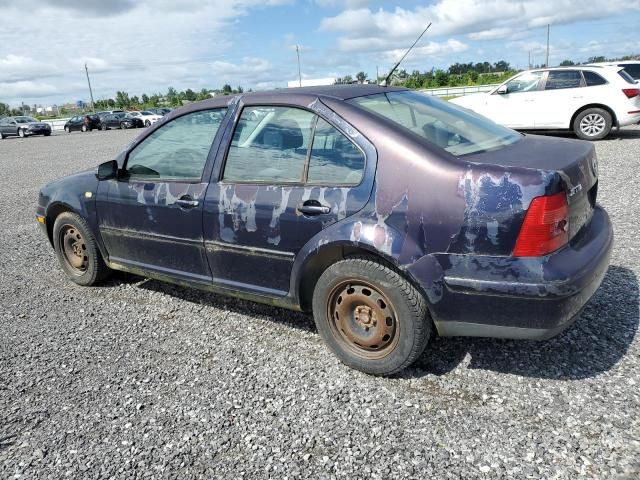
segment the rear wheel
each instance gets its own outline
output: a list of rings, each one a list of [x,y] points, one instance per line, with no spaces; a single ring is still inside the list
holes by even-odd
[[[82,133],[83,132],[87,132],[88,130],[87,126],[83,124],[81,128]]]
[[[64,212],[56,218],[53,229],[54,248],[59,261],[67,277],[77,284],[85,286],[95,285],[108,276],[109,270],[101,256],[94,237],[86,223],[79,215],[69,212]]]
[[[604,138],[610,133],[613,124],[611,114],[606,110],[599,108],[588,108],[577,115],[573,123],[573,130],[578,137],[585,140],[599,140]]]
[[[313,310],[315,323],[322,338],[343,363],[369,374],[378,375],[389,375],[400,371],[413,363],[424,352],[431,330],[431,323],[424,298],[412,285],[397,272],[373,259],[357,257],[345,259],[330,266],[319,278],[313,296]]]

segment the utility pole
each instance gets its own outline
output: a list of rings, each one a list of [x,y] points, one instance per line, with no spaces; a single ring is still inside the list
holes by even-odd
[[[376,85],[378,85],[380,80],[379,79],[379,70],[377,65],[376,68]]]
[[[94,100],[93,97],[91,85],[88,70],[86,62],[85,64],[85,68],[88,84],[90,94],[91,102],[91,106],[92,112],[95,112]]]
[[[528,53],[528,68],[529,70],[532,69],[531,56],[531,50],[529,50]]]
[[[296,50],[298,66],[299,80],[299,87],[302,87],[301,72],[300,58],[299,51],[299,47],[300,46],[296,45]]]
[[[546,63],[545,65],[548,69],[549,65],[549,46],[550,30],[550,26],[548,23],[547,28],[547,37],[546,56]]]

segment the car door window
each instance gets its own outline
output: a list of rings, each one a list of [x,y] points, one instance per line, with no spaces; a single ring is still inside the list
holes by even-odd
[[[194,112],[177,118],[159,128],[150,135],[129,154],[125,169],[126,175],[137,178],[160,180],[199,180],[202,175],[212,143],[226,113],[226,108]]]
[[[316,116],[312,113],[298,108],[271,106],[261,106],[259,107],[248,107],[243,110],[235,130],[227,158],[223,178],[224,182],[245,183],[300,183],[304,181],[304,171],[311,137],[312,125]]]
[[[594,86],[603,85],[607,83],[607,82],[603,77],[598,74],[594,72],[588,71],[583,71],[583,75],[587,86]]]
[[[570,70],[564,70],[562,71],[550,71],[545,86],[545,90],[565,89],[572,88],[578,88],[582,86],[582,76],[580,71]]]
[[[542,72],[524,72],[506,83],[507,91],[510,94],[514,93],[529,92],[538,90],[542,76]]]
[[[308,170],[307,183],[322,185],[358,185],[363,178],[365,163],[365,157],[362,151],[341,132],[323,119],[319,119],[315,129]]]

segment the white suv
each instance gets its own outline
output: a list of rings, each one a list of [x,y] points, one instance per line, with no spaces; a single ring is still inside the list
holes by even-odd
[[[540,69],[521,72],[490,92],[456,98],[451,101],[485,116],[498,123],[513,128],[526,130],[539,129],[571,129],[580,139],[597,140],[606,137],[614,126],[618,127],[640,123],[640,86],[623,68],[615,66],[575,66],[575,67]]]

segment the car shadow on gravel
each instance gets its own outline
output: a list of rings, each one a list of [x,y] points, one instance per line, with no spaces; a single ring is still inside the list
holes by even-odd
[[[232,312],[241,315],[248,315],[293,327],[311,333],[317,332],[313,319],[311,315],[278,307],[253,302],[208,292],[194,288],[184,287],[149,279],[140,283],[138,287],[172,296],[188,302],[209,306],[218,309]],[[142,277],[137,277],[139,281]]]
[[[610,266],[601,286],[572,327],[557,337],[544,341],[505,340],[495,339],[455,337],[445,338],[434,338],[421,358],[401,376],[406,377],[420,377],[431,374],[444,375],[452,371],[462,364],[471,369],[481,369],[535,378],[552,379],[582,379],[594,377],[613,368],[625,355],[637,332],[640,313],[639,306],[640,297],[638,279],[633,271],[619,266]]]

